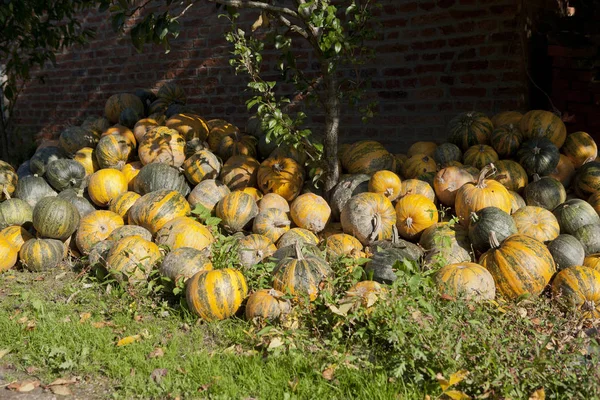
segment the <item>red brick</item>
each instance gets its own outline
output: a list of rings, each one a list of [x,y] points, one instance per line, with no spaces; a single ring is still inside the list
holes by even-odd
[[[449,89],[452,96],[465,97],[482,97],[486,95],[486,89],[484,88],[463,88],[453,87]]]

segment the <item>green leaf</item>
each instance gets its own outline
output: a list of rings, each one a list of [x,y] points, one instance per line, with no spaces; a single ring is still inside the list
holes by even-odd
[[[342,44],[339,42],[336,43],[334,48],[336,53],[340,53],[340,52],[342,48]]]

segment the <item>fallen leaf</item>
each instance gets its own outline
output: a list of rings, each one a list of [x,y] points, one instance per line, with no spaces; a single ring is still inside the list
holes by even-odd
[[[56,385],[58,386],[53,386],[49,389],[51,390],[53,394],[58,395],[64,396],[68,396],[73,394],[71,390],[70,390],[68,386],[60,385]]]
[[[167,369],[163,368],[159,368],[157,369],[156,369],[151,373],[150,378],[157,383],[161,383],[159,382],[162,381],[163,377],[167,375],[168,371]]]
[[[51,383],[46,386],[51,386],[66,385],[73,384],[77,383],[78,379],[75,377],[74,377],[66,379],[67,378],[59,378],[55,380]]]
[[[123,338],[118,341],[116,345],[119,347],[121,346],[125,346],[133,343],[141,339],[141,336],[139,335],[131,335],[133,336],[128,336]]]
[[[1,359],[5,356],[11,352],[11,350],[9,349],[4,349],[0,350],[0,359]]]
[[[26,368],[26,372],[30,375],[32,375],[38,371],[39,371],[39,368],[34,366],[31,366]]]
[[[459,383],[463,380],[468,376],[469,372],[465,370],[460,370],[450,375],[449,382],[450,386],[455,385]]]
[[[278,337],[274,337],[269,344],[268,349],[273,349],[281,346],[284,344],[282,340]]]
[[[134,321],[138,322],[142,321],[143,317],[142,315],[135,315],[134,317]]]
[[[71,321],[71,320],[70,316],[67,316],[61,320],[61,322],[66,323],[72,322]]]
[[[40,382],[35,380],[26,380],[28,381],[18,382],[14,382],[6,387],[10,390],[14,390],[18,392],[24,393],[29,392],[40,386]]]
[[[148,358],[159,358],[164,356],[164,351],[162,348],[158,347],[153,350],[153,351],[149,353]]]
[[[518,307],[517,310],[518,314],[523,318],[525,318],[527,315],[527,311],[526,309],[522,307]]]
[[[335,365],[331,365],[322,372],[322,377],[330,382],[333,378],[336,367]]]
[[[36,321],[35,320],[31,320],[29,321],[28,321],[25,327],[26,330],[31,331],[35,329],[36,325]]]
[[[445,392],[450,386],[450,384],[448,380],[446,380],[444,376],[440,373],[439,372],[436,376],[436,380],[437,380],[443,392],[444,391]]]
[[[203,392],[208,390],[210,388],[211,384],[212,383],[206,383],[208,384],[204,384],[199,387],[198,387],[197,391],[199,392]]]
[[[90,317],[91,319],[91,313],[87,312],[83,313],[80,313],[80,318],[79,323],[83,323],[89,319]]]
[[[529,400],[545,400],[545,392],[544,388],[541,388],[537,390],[529,397]]]
[[[460,391],[456,390],[451,390],[447,391],[444,391],[444,394],[454,400],[467,400],[471,399],[471,397],[464,393]]]

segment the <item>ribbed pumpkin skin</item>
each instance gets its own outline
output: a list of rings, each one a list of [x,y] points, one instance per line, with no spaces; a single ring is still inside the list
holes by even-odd
[[[207,139],[208,144],[211,151],[216,152],[219,150],[220,143],[224,137],[239,134],[239,129],[234,125],[222,120],[210,120],[206,122],[209,129],[209,135]]]
[[[423,195],[432,201],[436,202],[436,194],[434,190],[430,184],[424,181],[417,179],[406,179],[402,181],[400,197],[410,194],[419,194]]]
[[[17,252],[19,252],[23,244],[27,241],[33,238],[32,234],[24,228],[20,226],[10,226],[5,228],[0,231],[0,237],[5,239],[14,247]]]
[[[385,170],[381,170],[374,173],[371,177],[368,184],[368,188],[369,192],[378,193],[385,195],[391,202],[397,199],[400,193],[401,187],[401,179],[394,172]]]
[[[552,294],[566,306],[575,308],[584,318],[595,319],[600,317],[600,272],[596,270],[583,266],[574,266],[565,269],[559,272],[554,279],[552,285]]]
[[[109,206],[109,210],[117,214],[126,221],[128,218],[128,212],[129,210],[141,196],[137,193],[128,191],[123,193],[116,197],[110,202]]]
[[[18,180],[18,176],[11,165],[1,160],[0,161],[0,201],[9,198],[15,192]]]
[[[216,154],[223,159],[226,160],[233,156],[241,155],[245,155],[253,157],[257,157],[257,152],[256,148],[257,142],[256,138],[250,135],[244,135],[240,134],[227,135],[222,138],[217,149]]]
[[[559,162],[557,166],[554,170],[549,176],[553,177],[561,182],[565,188],[569,188],[573,179],[575,175],[575,168],[569,158],[567,158],[564,154],[560,154]]]
[[[130,139],[123,135],[116,133],[118,134],[110,134],[102,137],[95,149],[95,154],[99,168],[109,168],[120,169],[133,157],[135,144]]]
[[[551,174],[557,166],[560,159],[560,154],[558,148],[549,139],[541,137],[543,138],[534,138],[523,143],[517,153],[517,159],[529,175],[537,174],[543,176]]]
[[[342,233],[337,233],[326,238],[326,250],[329,255],[335,257],[347,256],[356,257],[364,256],[362,243],[354,237],[350,235]]]
[[[598,150],[597,145],[592,137],[588,133],[579,131],[580,132],[574,132],[568,135],[561,149],[564,155],[570,159],[576,169],[577,168],[581,167],[585,162],[595,160],[598,155]]]
[[[305,165],[307,161],[308,157],[305,148],[301,146],[295,147],[285,143],[279,145],[270,153],[268,158],[286,157],[290,157],[296,161],[301,165]]]
[[[512,214],[521,208],[525,207],[526,205],[525,200],[518,193],[513,191],[509,191],[509,194],[511,198],[511,210],[510,214]]]
[[[135,150],[137,143],[136,138],[132,131],[128,127],[118,124],[108,128],[108,129],[102,133],[101,137],[112,135],[120,135],[126,138],[132,145]]]
[[[407,155],[409,158],[416,154],[423,154],[432,157],[438,145],[434,142],[426,141],[417,141],[411,145],[407,151]]]
[[[549,250],[540,242],[527,236],[519,234],[511,236],[503,241],[498,248],[494,248],[483,254],[478,263],[486,268],[493,276],[496,286],[497,292],[509,300],[515,299],[525,294],[539,295],[549,282],[555,271],[555,265]]]
[[[277,248],[271,240],[264,235],[256,234],[251,234],[242,238],[238,242],[237,252],[239,260],[244,267],[251,268],[255,265],[274,254]]]
[[[400,234],[404,239],[411,240],[418,238],[423,231],[438,222],[439,216],[434,203],[423,195],[415,194],[407,195],[398,200],[395,207],[396,215],[396,225]]]
[[[107,119],[113,124],[119,122],[119,117],[122,111],[126,108],[132,108],[136,111],[138,115],[144,115],[144,106],[140,99],[133,94],[125,93],[119,93],[111,96],[106,102],[104,111]]]
[[[148,241],[152,241],[152,234],[147,229],[140,226],[134,225],[124,225],[116,228],[112,231],[107,240],[111,241],[116,242],[125,237],[129,236],[133,236],[137,235]]]
[[[547,246],[555,262],[558,271],[573,266],[584,265],[585,253],[583,246],[574,236],[566,234],[561,234],[555,239],[548,243]]]
[[[26,201],[16,198],[11,198],[0,203],[0,229],[3,229],[9,226],[13,225],[24,226],[30,227],[33,219],[33,209]]]
[[[553,213],[557,219],[562,233],[572,234],[583,226],[590,224],[600,224],[600,218],[592,206],[586,201],[579,199],[569,199],[554,209]]]
[[[377,240],[384,240],[392,237],[392,231],[393,227],[396,222],[396,213],[392,204],[389,199],[380,194],[372,193],[360,193],[349,200],[345,205],[341,213],[341,221],[344,232],[354,236],[365,246]]]
[[[290,210],[289,203],[284,198],[277,194],[273,193],[269,193],[264,195],[258,204],[259,211],[263,211],[270,208],[276,208],[288,214]]]
[[[288,201],[292,201],[298,196],[302,189],[304,178],[304,171],[300,164],[291,158],[270,158],[263,161],[260,166],[257,173],[257,180],[259,189],[265,194],[270,193],[275,193],[280,195]]]
[[[378,142],[369,140],[365,140],[354,143],[344,154],[341,161],[344,169],[351,174],[369,174],[381,170],[391,170],[394,156],[386,150],[384,146]]]
[[[60,147],[49,146],[37,150],[30,160],[30,169],[33,174],[36,174],[41,177],[46,173],[46,165],[50,162],[57,159],[63,158],[66,156]],[[14,174],[14,170],[10,165],[3,161],[0,164],[0,183],[6,186],[6,182],[10,182],[9,178],[11,171],[15,177],[14,185],[16,182],[16,174]]]
[[[323,230],[329,220],[331,214],[331,210],[328,204],[323,197],[317,195],[312,193],[306,193],[297,197],[290,205],[290,214],[292,219],[297,226],[311,231],[317,233]]]
[[[91,116],[86,118],[82,124],[81,127],[92,132],[94,134],[99,135],[110,127],[111,124],[106,117],[99,117]]]
[[[57,194],[43,178],[31,175],[20,179],[14,192],[14,196],[27,202],[31,207],[35,207],[35,206],[39,200],[45,197],[50,197],[57,196]]]
[[[402,168],[402,174],[404,178],[408,179],[412,179],[417,178],[421,175],[430,172],[434,172],[438,169],[436,163],[433,158],[424,154],[416,154],[404,161]]]
[[[453,162],[460,162],[463,156],[460,148],[456,145],[452,143],[445,143],[438,145],[434,152],[433,157],[436,163],[442,168],[449,166]]]
[[[186,104],[186,96],[184,91],[182,87],[176,84],[171,82],[167,82],[160,87],[156,95],[158,99],[165,101],[170,104],[171,103]]]
[[[515,212],[512,217],[515,222],[519,234],[531,237],[541,242],[553,240],[560,234],[560,227],[556,218],[550,211],[541,207],[531,206],[526,206]]]
[[[133,132],[137,142],[140,143],[145,135],[151,130],[161,125],[156,119],[150,118],[141,119],[134,125]]]
[[[598,215],[600,215],[600,192],[596,192],[589,197],[587,201],[589,204],[595,210]]]
[[[529,180],[527,173],[520,164],[512,160],[500,160],[494,163],[497,169],[497,171],[493,178],[495,180],[501,183],[509,190],[517,192],[521,192],[528,184]]]
[[[435,274],[435,281],[440,294],[456,298],[463,297],[470,300],[494,300],[496,292],[494,280],[489,271],[480,265],[475,263],[466,262],[462,263],[449,264],[443,267]]]
[[[277,248],[281,248],[298,243],[296,242],[307,244],[318,245],[319,241],[318,237],[312,232],[308,230],[301,228],[296,227],[291,229],[285,233],[281,236],[277,243]]]
[[[240,190],[249,187],[255,187],[257,183],[257,174],[260,163],[255,158],[245,155],[238,155],[231,157],[224,163],[219,175],[219,179],[232,190]]]
[[[523,116],[520,112],[514,111],[505,111],[497,114],[492,117],[491,120],[494,126],[498,127],[509,124],[513,124],[518,126]]]
[[[561,147],[565,141],[567,134],[566,128],[560,117],[550,112],[542,110],[533,110],[526,113],[520,121],[520,128],[524,136],[524,140],[528,140],[541,137],[546,138],[553,142],[557,148]]]
[[[263,235],[265,236],[274,243],[286,232],[290,229],[291,222],[286,213],[279,209],[275,208],[261,210],[254,219],[252,229],[253,233]]]
[[[212,212],[221,199],[231,192],[229,188],[219,181],[212,179],[207,179],[196,185],[190,193],[187,199],[193,208],[197,205],[201,205]]]
[[[573,231],[573,236],[579,240],[582,244],[585,250],[586,256],[596,253],[600,253],[600,224],[589,224],[581,227],[574,232]]]
[[[159,190],[147,194],[138,199],[134,205],[129,210],[129,223],[141,226],[149,230],[152,234],[156,234],[166,223],[176,218],[189,215],[191,211],[189,203],[186,200],[179,192],[168,190]]]
[[[251,320],[255,318],[274,320],[280,318],[282,314],[286,314],[290,311],[291,307],[289,300],[283,299],[284,293],[271,288],[272,289],[262,289],[255,292],[250,295],[246,304],[245,313],[246,319]]]
[[[13,267],[16,263],[19,250],[10,242],[4,237],[0,234],[0,273],[4,272],[8,270]]]
[[[48,182],[53,188],[59,192],[70,188],[77,189],[82,187],[86,173],[85,169],[79,162],[68,159],[61,159],[50,162],[47,166],[45,177]]]
[[[510,158],[515,156],[523,140],[523,135],[517,125],[509,124],[495,128],[491,137],[491,145],[500,157],[505,158]]]
[[[99,169],[96,157],[94,148],[88,147],[84,147],[76,152],[73,157],[73,160],[77,161],[83,166],[87,176],[91,175]]]
[[[582,265],[583,265],[592,269],[594,269],[600,272],[600,253],[596,253],[594,254],[590,254],[585,257]]]
[[[78,226],[80,221],[79,211],[68,201],[57,197],[48,197],[40,200],[36,205],[33,211],[33,225],[39,235],[43,237],[61,240],[65,240],[74,233]]]
[[[221,219],[221,224],[225,230],[231,233],[237,232],[241,232],[244,228],[258,213],[258,207],[255,200],[252,196],[241,191],[236,191],[228,194],[220,200],[215,209],[217,217]]]
[[[187,281],[186,290],[186,298],[188,306],[194,313],[206,321],[222,320],[234,315],[247,295],[248,290],[246,280],[240,271],[229,268],[220,270],[216,270],[205,272],[199,272]]]
[[[582,165],[577,171],[574,178],[572,186],[577,196],[584,199],[588,198],[593,194],[600,191],[600,162],[596,161],[592,161]]]
[[[167,278],[174,284],[180,281],[185,282],[199,272],[204,272],[213,270],[213,265],[204,253],[194,248],[186,247],[182,247],[172,251],[165,256],[163,261],[159,268],[159,271],[162,276]]]
[[[156,234],[156,243],[160,245],[166,246],[172,250],[178,249],[184,247],[194,248],[201,251],[205,249],[214,242],[214,238],[210,230],[200,223],[189,217],[178,217],[166,223]]]
[[[497,239],[501,242],[509,236],[517,233],[518,231],[514,221],[509,214],[495,207],[486,207],[473,214],[472,213],[470,224],[468,230],[468,236],[475,250],[483,253],[491,248],[489,237],[492,230],[495,234]]]
[[[176,130],[183,136],[186,141],[197,139],[204,142],[207,138],[209,133],[209,129],[205,121],[199,116],[195,114],[187,114],[177,114],[168,119],[165,124],[168,128]]]
[[[176,168],[166,164],[160,163],[150,163],[152,164],[145,165],[139,172],[134,181],[134,191],[142,195],[159,190],[173,190],[178,191],[181,195],[185,196],[189,194],[190,188],[183,174]]]
[[[311,255],[303,255],[297,252],[296,257],[287,257],[281,260],[273,272],[273,287],[281,292],[295,296],[307,296],[312,302],[316,299],[322,283],[332,272],[327,262],[319,257]]]
[[[127,180],[124,174],[120,171],[116,169],[100,169],[89,177],[88,188],[87,188],[90,199],[98,206],[105,207],[115,198],[128,190]]]
[[[186,142],[182,135],[176,130],[165,127],[156,127],[147,132],[142,139],[138,147],[138,155],[142,164],[147,165],[154,162],[163,163],[175,167],[179,167],[185,162],[185,148]]]
[[[129,163],[125,165],[121,168],[121,172],[125,175],[129,191],[134,191],[135,187],[135,179],[139,173],[143,166],[142,162],[136,161],[135,162]]]
[[[368,190],[368,181],[370,180],[370,176],[366,174],[359,174],[355,175],[346,175],[342,176],[337,184],[333,189],[329,197],[329,203],[332,210],[332,219],[339,222],[341,211],[348,200],[352,197],[360,193],[367,192]]]
[[[469,147],[480,144],[488,144],[490,140],[493,128],[493,124],[485,114],[477,112],[467,112],[458,115],[451,120],[448,125],[449,136],[448,141],[460,147],[462,151],[466,151]]]
[[[248,194],[258,203],[262,198],[263,197],[263,193],[259,190],[257,188],[251,187],[247,187],[243,189],[242,188],[241,192]]]
[[[59,139],[60,146],[65,152],[67,154],[72,156],[81,149],[86,147],[91,148],[95,147],[99,139],[99,135],[93,131],[81,127],[71,126],[64,129],[61,133]]]
[[[474,181],[471,173],[463,167],[449,166],[438,171],[433,182],[433,186],[436,195],[442,204],[449,206],[453,206],[455,202],[456,193],[465,183]]]
[[[124,225],[124,222],[121,216],[111,211],[103,210],[99,210],[91,213],[82,218],[79,224],[75,238],[78,249],[84,254],[88,254],[91,249],[95,244],[108,238],[113,231],[115,229]]]
[[[221,163],[215,154],[210,151],[205,149],[198,152],[189,157],[183,164],[183,170],[185,175],[189,182],[195,185],[206,179],[214,179],[218,177],[221,169]]]
[[[157,245],[140,237],[140,236],[126,236],[114,244],[108,254],[107,261],[107,268],[113,277],[119,282],[128,281],[132,283],[138,282],[146,279],[161,257],[160,251]]]
[[[528,205],[541,207],[551,211],[564,202],[565,202],[567,196],[564,186],[557,180],[548,176],[540,178],[534,175],[534,179],[526,187],[524,191],[524,198],[527,204]]]
[[[25,242],[22,246],[19,252],[19,257],[23,266],[30,271],[43,271],[56,268],[63,259],[64,258],[65,248],[64,244],[60,240],[50,239],[37,239],[33,238]]]
[[[465,165],[470,165],[476,168],[481,169],[488,164],[493,163],[499,159],[498,155],[494,149],[490,146],[486,145],[476,145],[471,147],[464,153],[463,157],[463,161]]]
[[[419,245],[426,250],[425,265],[438,264],[441,260],[443,265],[471,261],[471,244],[468,235],[467,230],[459,224],[451,224],[447,222],[442,222],[431,226],[423,231],[419,241]]]

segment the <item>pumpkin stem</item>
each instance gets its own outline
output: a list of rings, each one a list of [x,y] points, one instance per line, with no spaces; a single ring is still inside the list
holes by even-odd
[[[539,155],[539,154],[541,150],[542,149],[537,146],[532,149],[534,150],[532,150],[534,155]]]
[[[390,187],[385,190],[384,195],[387,197],[389,197],[393,195],[393,188]]]
[[[11,197],[6,187],[4,185],[2,188],[2,192],[5,197],[6,200],[11,199]]]
[[[536,182],[540,180],[540,178],[539,174],[535,173],[532,177],[534,182]]]
[[[412,217],[407,217],[405,221],[406,224],[408,228],[411,228],[413,224],[413,220]]]
[[[262,261],[264,254],[263,250],[259,249],[256,252],[257,257],[261,259]]]
[[[304,260],[304,256],[303,256],[301,247],[300,242],[301,241],[296,241],[295,243],[295,247],[296,259],[299,260]]]
[[[471,212],[470,217],[470,219],[472,223],[476,223],[479,219],[479,217],[476,212]]]
[[[280,173],[283,171],[283,167],[280,163],[276,163],[272,165],[274,166],[272,167],[275,172]]]
[[[596,309],[596,305],[594,301],[592,300],[585,300],[582,306],[582,310],[585,311],[593,311]]]
[[[584,161],[582,165],[590,162],[594,161],[596,158],[592,156],[589,157]]]
[[[283,228],[287,226],[290,226],[290,221],[277,221],[279,222],[275,222],[274,225],[277,228]]]
[[[500,247],[500,243],[497,237],[496,236],[495,231],[491,230],[489,234],[489,241],[492,248],[493,249],[497,249]]]
[[[382,224],[381,217],[380,215],[376,213],[373,217],[371,222],[372,224],[372,231],[368,237],[368,241],[371,242],[375,240],[379,235],[382,228]]]
[[[486,165],[481,171],[479,175],[477,184],[477,188],[482,188],[486,187],[485,180],[496,174],[497,170],[493,163],[489,163],[491,164]]]
[[[392,244],[394,245],[398,243],[399,241],[399,232],[397,227],[395,223],[392,227]]]
[[[510,123],[509,125],[508,123],[508,128],[509,130],[513,130],[514,128],[514,124]]]

